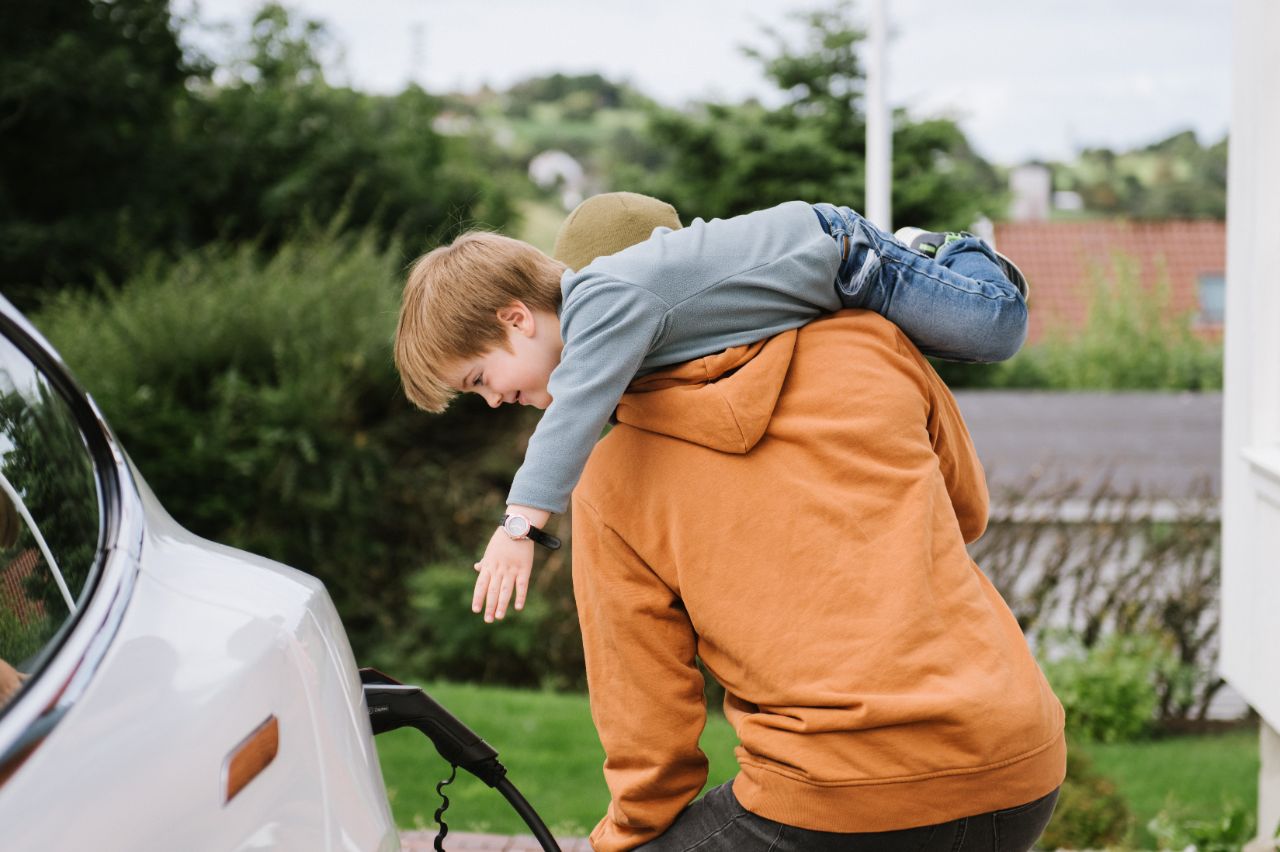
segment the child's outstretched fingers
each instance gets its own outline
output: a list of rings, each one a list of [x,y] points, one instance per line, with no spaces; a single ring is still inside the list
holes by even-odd
[[[494,621],[502,582],[499,575],[491,578],[486,595],[484,613],[484,621],[490,623]]]
[[[480,613],[487,595],[488,589],[490,585],[491,576],[490,572],[483,567],[483,563],[476,563],[475,568],[479,573],[473,593],[472,608],[473,613]]]
[[[496,608],[494,612],[494,618],[501,620],[505,616],[507,607],[515,586],[515,582],[514,575],[510,573],[506,573],[502,576],[498,594]]]
[[[516,611],[522,611],[524,607],[527,595],[529,580],[529,572],[525,572],[516,577],[515,586],[515,597],[514,606]]]

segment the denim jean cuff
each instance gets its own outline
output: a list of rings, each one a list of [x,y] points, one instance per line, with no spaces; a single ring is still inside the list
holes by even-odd
[[[999,263],[998,259],[991,247],[983,240],[976,236],[967,236],[960,239],[947,243],[940,248],[934,260],[940,261],[950,255],[957,252],[978,250],[994,263]]]

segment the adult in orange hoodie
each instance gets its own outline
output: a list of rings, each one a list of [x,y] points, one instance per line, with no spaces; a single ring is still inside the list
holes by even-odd
[[[736,348],[636,380],[616,410],[617,425],[597,446],[573,498],[574,587],[582,628],[593,717],[606,752],[605,773],[613,801],[590,837],[595,849],[848,849],[1024,852],[1047,824],[1066,767],[1062,711],[1008,607],[964,549],[986,526],[987,494],[983,472],[952,396],[925,359],[894,325],[874,314],[848,310],[750,346]],[[691,805],[706,781],[707,762],[698,745],[706,713],[698,658],[725,688],[725,714],[738,735],[738,776]]]

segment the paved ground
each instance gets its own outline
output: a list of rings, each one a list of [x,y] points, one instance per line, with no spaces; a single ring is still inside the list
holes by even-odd
[[[468,833],[450,831],[443,843],[444,848],[450,852],[475,852],[480,849],[486,852],[541,852],[541,848],[532,835],[505,836],[501,835]],[[403,831],[400,836],[403,852],[433,852],[435,831]],[[590,844],[586,838],[556,838],[563,852],[591,852]]]

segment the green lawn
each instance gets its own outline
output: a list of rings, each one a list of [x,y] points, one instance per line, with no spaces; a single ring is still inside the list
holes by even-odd
[[[596,736],[585,696],[441,683],[428,685],[428,692],[497,749],[510,778],[556,834],[585,835],[603,814],[609,798],[602,776],[603,753]],[[415,730],[403,729],[378,736],[376,742],[395,817],[401,828],[434,828],[433,813],[440,802],[434,784],[447,777],[449,766],[437,755],[428,739]],[[451,803],[444,817],[451,829],[503,833],[527,833],[523,823],[499,794],[463,772],[446,791]],[[734,734],[725,720],[717,714],[711,716],[702,742],[712,764],[712,784],[726,781],[738,771],[733,754]]]
[[[1191,817],[1208,819],[1221,815],[1229,802],[1255,807],[1259,766],[1258,735],[1257,730],[1242,730],[1223,734],[1187,736],[1138,743],[1090,744],[1082,747],[1092,758],[1095,769],[1115,782],[1118,790],[1125,797],[1136,819],[1128,841],[1139,848],[1155,848],[1155,840],[1146,827],[1151,818],[1165,808]]]
[[[609,798],[600,772],[603,757],[584,696],[441,683],[428,685],[428,692],[497,748],[509,777],[557,834],[585,835],[603,813]],[[1180,807],[1193,816],[1211,817],[1222,812],[1224,801],[1255,802],[1258,761],[1256,732],[1244,731],[1226,734],[1186,737],[1142,743],[1086,746],[1097,770],[1114,780],[1136,815],[1132,843],[1151,849],[1155,844],[1144,826],[1165,806]],[[402,828],[434,829],[432,815],[440,800],[433,787],[449,773],[426,737],[411,729],[378,736],[377,745],[396,820]],[[447,789],[451,804],[445,818],[451,829],[525,834],[526,828],[500,795],[464,773]],[[712,713],[701,743],[711,763],[711,785],[720,783],[736,773],[733,732],[721,716]]]

